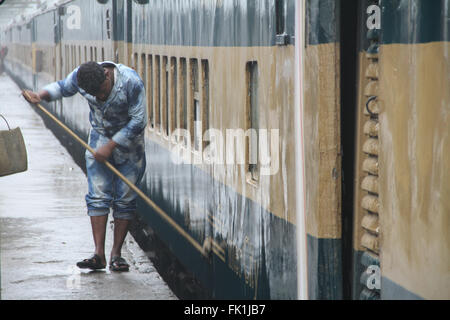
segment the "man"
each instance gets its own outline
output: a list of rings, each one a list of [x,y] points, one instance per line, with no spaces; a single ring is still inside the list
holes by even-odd
[[[25,98],[32,103],[38,103],[42,100],[51,101],[65,97],[69,97],[79,93],[88,101],[90,109],[90,122],[92,126],[89,136],[89,145],[96,151],[93,156],[88,150],[85,154],[89,189],[86,198],[87,207],[91,222],[95,247],[95,252],[92,257],[77,263],[77,267],[95,270],[106,268],[105,245],[105,238],[108,215],[111,206],[113,210],[114,224],[114,241],[110,259],[110,270],[115,271],[129,271],[129,266],[121,256],[121,249],[128,230],[129,221],[133,219],[136,209],[136,194],[121,180],[112,173],[103,163],[107,160],[134,184],[138,185],[142,178],[145,170],[144,130],[147,124],[146,102],[144,84],[135,71],[123,65],[110,62],[88,62],[75,69],[66,79],[48,85],[38,93],[26,91]]]

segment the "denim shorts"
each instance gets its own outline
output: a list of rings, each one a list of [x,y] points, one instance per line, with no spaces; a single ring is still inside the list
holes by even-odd
[[[110,214],[110,208],[113,208],[113,217],[117,219],[132,220],[135,216],[137,205],[137,194],[126,184],[102,163],[97,162],[92,154],[87,150],[85,155],[88,180],[88,193],[86,196],[86,202],[89,216],[104,216]],[[131,148],[125,148],[121,146],[116,147],[108,161],[133,184],[139,187],[141,181],[145,171],[146,164],[145,157],[144,140],[142,135]],[[109,142],[110,139],[100,134],[96,131],[92,129],[90,133],[89,144],[95,151]]]

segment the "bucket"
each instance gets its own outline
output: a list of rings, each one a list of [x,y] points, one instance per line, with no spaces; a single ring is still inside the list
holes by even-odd
[[[28,166],[27,155],[26,149],[24,141],[20,128],[18,128],[11,130],[9,125],[6,119],[1,115],[0,116],[6,123],[8,130],[0,130],[0,177],[14,174],[22,172],[27,171]]]

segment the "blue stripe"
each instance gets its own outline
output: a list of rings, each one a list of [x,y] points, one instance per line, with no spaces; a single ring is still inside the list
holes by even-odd
[[[381,282],[381,299],[384,300],[423,300],[423,298],[416,294],[406,289],[400,285],[391,280],[386,277],[382,277]]]
[[[343,298],[342,293],[342,258],[341,260],[342,243],[342,239],[329,239],[317,238],[308,234],[307,237],[308,259],[308,287],[309,299],[316,300],[339,300]]]

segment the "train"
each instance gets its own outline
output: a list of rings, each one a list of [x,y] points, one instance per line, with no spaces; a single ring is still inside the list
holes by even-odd
[[[37,91],[47,84],[64,78],[79,65],[88,61],[111,61],[133,67],[145,84],[149,120],[145,133],[147,169],[140,188],[176,225],[170,223],[144,201],[138,203],[139,217],[169,249],[176,259],[195,276],[212,299],[344,299],[367,300],[390,299],[450,299],[450,250],[449,246],[450,188],[450,0],[116,0],[64,0],[51,7],[43,7],[30,16],[17,18],[0,31],[0,44],[10,49],[5,61],[6,70],[22,87]],[[86,141],[89,130],[89,108],[80,95],[44,105],[47,109]],[[69,142],[73,154],[82,154],[84,150]],[[303,193],[299,193],[298,167],[302,173]],[[301,157],[295,148],[301,142]]]

